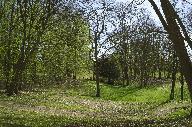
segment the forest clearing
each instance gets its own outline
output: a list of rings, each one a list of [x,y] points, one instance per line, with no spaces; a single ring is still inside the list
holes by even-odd
[[[5,127],[97,127],[145,127],[149,126],[160,127],[192,127],[192,0],[0,0],[0,126]]]

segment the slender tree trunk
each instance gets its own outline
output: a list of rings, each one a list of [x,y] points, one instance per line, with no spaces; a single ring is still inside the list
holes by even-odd
[[[167,79],[170,79],[170,71],[168,69],[167,73],[167,77],[166,75]]]
[[[129,84],[129,80],[128,69],[128,65],[125,65],[124,72],[126,83],[127,87]]]
[[[184,98],[184,88],[183,90],[184,86],[184,77],[182,72],[180,72],[180,78],[181,90],[181,100],[185,99]]]
[[[5,84],[5,88],[6,92],[8,90],[10,86],[9,87],[10,83],[10,79],[11,67],[12,69],[11,64],[11,46],[12,38],[13,28],[13,24],[14,8],[14,4],[16,3],[13,3],[12,6],[11,15],[10,17],[9,30],[7,45],[8,48],[5,55],[4,66],[4,71],[6,79]]]
[[[95,34],[94,42],[95,46],[95,54],[94,52],[95,56],[95,71],[96,85],[96,97],[100,97],[100,90],[99,77],[99,67],[98,63],[99,65],[98,60],[98,38]]]
[[[142,88],[144,84],[144,73],[143,75],[144,72],[143,71],[145,70],[141,69],[140,72],[140,87]]]
[[[156,79],[156,69],[154,69],[155,71],[153,73],[153,78]]]
[[[34,85],[38,84],[37,83],[37,64],[35,60],[32,66],[32,80]]]
[[[97,67],[96,72],[96,97],[100,97],[100,90],[99,77],[98,65],[98,61],[96,61],[96,69]]]
[[[171,87],[170,100],[173,100],[174,98],[175,89],[176,79],[177,68],[178,64],[176,55],[174,52],[173,57],[172,70],[172,76],[171,83]]]
[[[158,79],[162,79],[162,74],[161,61],[161,56],[159,56],[159,60],[158,69]]]
[[[122,85],[125,86],[126,84],[125,85],[126,81],[126,79],[125,72],[126,74],[125,70],[124,59],[123,54],[121,54],[120,61],[121,65],[120,63],[121,67],[121,71],[122,77],[121,75],[122,80],[121,78],[122,82]]]
[[[73,79],[77,79],[77,48],[75,46],[75,68],[73,74]]]
[[[164,73],[163,78],[166,78],[166,71],[164,67]]]

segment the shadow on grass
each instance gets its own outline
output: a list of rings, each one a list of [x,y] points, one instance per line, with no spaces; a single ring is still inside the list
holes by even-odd
[[[29,126],[22,125],[16,124],[4,123],[2,124],[0,124],[1,127],[31,127]]]
[[[157,108],[166,104],[170,102],[170,100],[165,100],[167,101],[164,101],[155,105],[151,106],[148,108],[146,109],[148,110],[152,110],[157,109]]]
[[[136,93],[140,90],[142,89],[139,87],[126,87],[128,88],[119,86],[104,85],[101,85],[101,97],[97,98],[99,97],[96,97],[95,93],[96,93],[94,89],[82,88],[83,89],[80,94],[81,96],[90,97],[96,99],[101,99],[108,100],[119,101],[122,99],[120,98],[126,97],[126,96],[135,94],[136,96]]]
[[[110,99],[108,100],[121,101],[125,96],[125,98],[128,97],[133,96],[131,97],[135,96],[135,97],[139,96],[138,93],[139,90],[140,92],[141,88],[139,87],[131,87],[133,86],[125,87],[120,87],[119,85],[119,87],[107,85],[103,87],[106,87],[104,88],[103,89],[103,93],[105,97],[103,98],[107,100]]]

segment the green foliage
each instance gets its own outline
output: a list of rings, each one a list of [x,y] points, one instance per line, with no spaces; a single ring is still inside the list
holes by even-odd
[[[25,0],[18,1],[12,0],[8,2],[6,0],[2,0],[0,3],[1,8],[0,11],[1,14],[0,19],[1,24],[0,25],[0,80],[6,82],[7,87],[6,91],[9,91],[9,95],[17,94],[19,90],[32,87],[35,85],[47,84],[51,84],[65,81],[66,77],[75,78],[77,74],[85,70],[87,71],[90,67],[91,63],[89,60],[89,29],[88,24],[83,17],[78,11],[71,8],[64,4],[67,3],[58,3],[62,1],[40,1],[36,0],[30,1],[23,1]]]
[[[88,29],[87,25],[81,16],[78,15],[71,12],[61,12],[64,14],[58,16],[56,20],[57,21],[58,20],[50,29],[48,33],[44,36],[45,42],[45,46],[41,49],[40,54],[41,58],[39,60],[40,68],[37,70],[43,70],[38,73],[46,73],[43,75],[47,75],[47,79],[52,80],[52,82],[57,81],[62,81],[66,76],[71,77],[72,75],[75,76],[82,71],[88,69],[91,63],[87,60],[89,60],[89,50],[88,45],[89,47],[88,34]]]
[[[99,70],[98,68],[99,72],[99,75],[102,77],[107,78],[108,81],[107,82],[108,84],[112,84],[113,85],[115,80],[118,80],[120,73],[120,69],[119,71],[118,65],[114,58],[111,56],[107,56],[109,57],[102,56],[102,58],[100,58],[98,62],[99,62]]]

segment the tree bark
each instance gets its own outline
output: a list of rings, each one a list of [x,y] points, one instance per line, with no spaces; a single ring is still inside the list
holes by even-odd
[[[190,94],[191,100],[192,102],[192,67],[190,59],[185,46],[185,41],[183,37],[181,32],[180,31],[180,27],[178,25],[176,20],[173,15],[175,14],[172,11],[171,7],[172,7],[171,3],[167,0],[161,0],[161,5],[164,13],[167,20],[168,26],[168,32],[170,36],[169,36],[173,43],[173,45],[178,57],[181,64],[182,72],[184,74],[186,81],[188,85],[188,87]]]
[[[175,90],[176,78],[177,68],[178,64],[177,59],[175,52],[174,51],[173,57],[172,70],[172,76],[171,83],[171,87],[170,100],[173,100],[174,98]]]
[[[96,36],[94,42],[95,40],[94,44],[95,42],[95,69],[96,83],[96,97],[100,97],[100,91],[99,78],[99,68],[98,55],[98,48],[97,50],[98,46],[97,41],[98,40]]]
[[[184,88],[183,90],[184,86],[184,77],[182,72],[180,72],[180,78],[181,90],[181,100],[185,99],[184,98]]]

